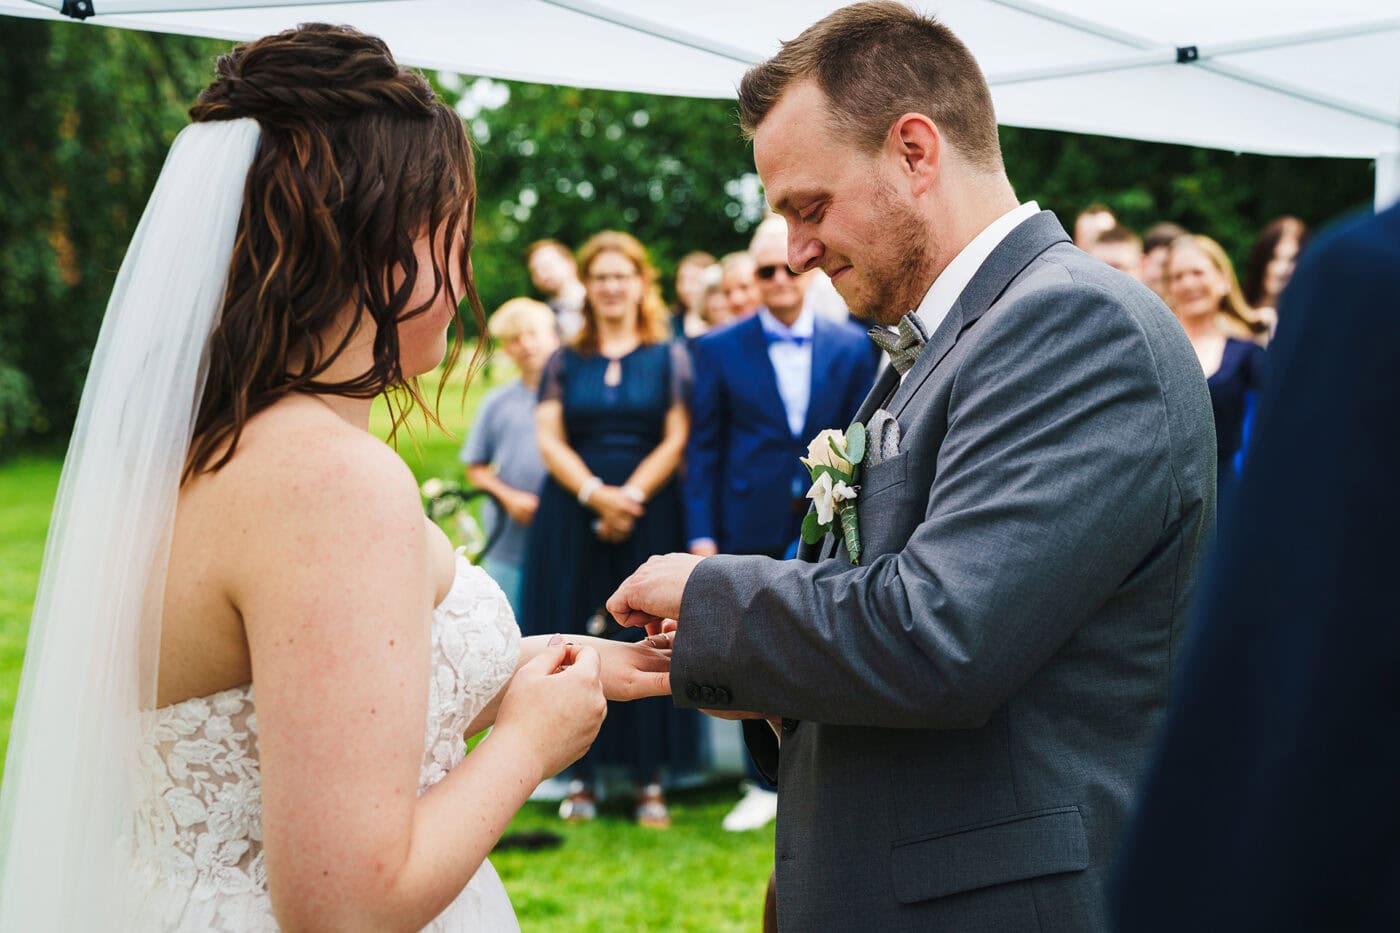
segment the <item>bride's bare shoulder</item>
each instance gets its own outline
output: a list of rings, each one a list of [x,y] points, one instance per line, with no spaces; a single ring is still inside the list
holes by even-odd
[[[232,459],[213,477],[223,494],[218,496],[255,515],[270,511],[275,514],[302,513],[329,506],[344,510],[367,495],[421,515],[416,482],[409,468],[393,449],[372,435],[346,422],[326,405],[310,397],[290,397],[251,417],[245,426]]]

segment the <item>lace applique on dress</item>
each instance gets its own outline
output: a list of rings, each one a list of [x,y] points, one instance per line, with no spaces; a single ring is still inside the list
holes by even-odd
[[[261,794],[254,687],[247,685],[171,705],[147,714],[140,756],[147,785],[143,806],[135,817],[134,840],[137,881],[147,893],[145,907],[157,929],[173,931],[225,931],[239,933],[278,930],[268,897],[261,826]],[[489,576],[459,555],[451,592],[433,612],[432,661],[424,752],[420,769],[419,795],[439,781],[465,756],[464,731],[512,675],[519,657],[519,631],[505,597]],[[456,900],[426,930],[518,930],[506,895],[488,862]]]

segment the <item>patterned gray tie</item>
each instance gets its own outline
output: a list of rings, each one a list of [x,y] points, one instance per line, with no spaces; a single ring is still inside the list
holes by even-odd
[[[868,333],[873,342],[887,354],[892,364],[902,378],[911,369],[928,339],[928,334],[924,324],[916,312],[909,312],[901,318],[896,329],[893,329],[878,325],[869,329]]]

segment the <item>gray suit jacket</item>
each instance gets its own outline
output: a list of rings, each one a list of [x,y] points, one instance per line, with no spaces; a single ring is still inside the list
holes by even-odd
[[[1102,879],[1164,708],[1199,560],[1214,518],[1215,444],[1209,396],[1199,364],[1180,326],[1151,291],[1073,248],[1054,215],[1044,211],[1016,227],[979,269],[886,407],[902,427],[901,454],[865,470],[858,502],[864,560],[854,567],[832,538],[786,563],[759,557],[715,557],[700,563],[685,590],[671,676],[678,705],[755,711],[784,717],[781,755],[766,722],[745,723],[751,750],[778,778],[777,880],[779,924],[784,930],[1059,931],[1103,930]],[[867,420],[898,384],[886,371],[858,415]]]

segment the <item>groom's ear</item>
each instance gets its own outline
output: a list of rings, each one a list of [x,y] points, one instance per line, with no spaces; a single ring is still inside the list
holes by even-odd
[[[914,111],[898,117],[891,129],[888,144],[899,164],[900,171],[906,175],[911,184],[911,193],[917,196],[933,185],[939,173],[943,151],[943,138],[936,124],[926,115]]]

